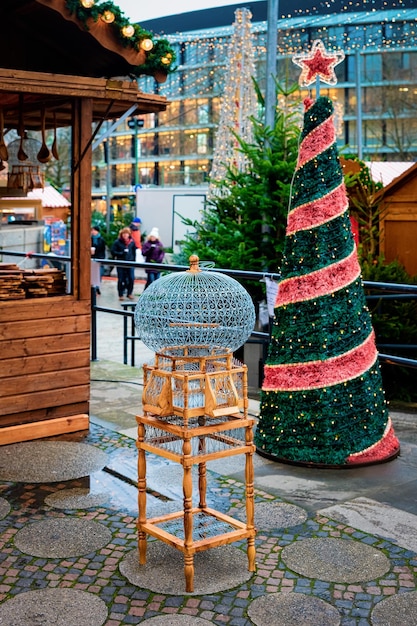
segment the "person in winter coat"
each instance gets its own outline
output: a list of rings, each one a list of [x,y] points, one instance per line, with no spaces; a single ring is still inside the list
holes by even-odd
[[[162,242],[159,239],[159,229],[154,226],[142,246],[142,254],[146,263],[162,263],[165,255]],[[146,269],[147,277],[147,281],[144,289],[146,289],[149,285],[160,277],[160,271],[156,270]]]
[[[131,235],[135,243],[136,247],[136,262],[143,262],[141,247],[142,249],[141,234],[141,220],[139,217],[135,217],[131,223],[129,227],[131,231]]]
[[[119,237],[113,244],[111,250],[114,259],[125,261],[135,261],[136,257],[136,246],[131,236],[131,232],[129,228],[125,227],[119,231]],[[118,290],[119,300],[124,300],[124,293],[126,290],[128,299],[133,300],[134,296],[132,295],[134,284],[134,267],[117,267],[117,271],[118,281],[117,286]]]

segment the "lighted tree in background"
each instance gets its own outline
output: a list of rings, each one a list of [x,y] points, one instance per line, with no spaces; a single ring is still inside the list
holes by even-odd
[[[399,443],[394,433],[386,405],[370,313],[366,305],[355,244],[350,225],[347,196],[336,145],[332,102],[327,98],[319,97],[316,102],[306,98],[304,122],[288,217],[280,282],[261,398],[261,413],[255,439],[258,451],[279,460],[312,465],[337,466],[379,462],[395,456],[399,451]],[[333,69],[341,59],[338,53],[328,54],[320,42],[314,42],[312,52],[293,59],[303,67],[300,84],[309,85],[319,77],[332,85],[336,79]]]
[[[246,156],[239,148],[239,144],[236,135],[244,142],[251,143],[253,135],[251,117],[257,113],[257,98],[252,79],[255,74],[254,59],[254,49],[251,32],[251,12],[247,9],[237,9],[235,13],[235,18],[233,34],[231,38],[226,64],[225,85],[218,128],[216,136],[210,180],[209,195],[215,194],[220,191],[215,182],[221,181],[225,178],[227,167],[231,167],[240,172],[245,170],[248,162]]]

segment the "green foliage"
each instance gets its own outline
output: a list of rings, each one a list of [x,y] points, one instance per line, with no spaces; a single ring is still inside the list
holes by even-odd
[[[247,143],[236,135],[240,150],[246,157],[249,165],[246,171],[240,172],[228,167],[225,179],[216,183],[219,193],[211,197],[207,202],[200,221],[183,220],[185,224],[193,228],[197,234],[187,235],[182,245],[182,254],[176,261],[186,264],[190,254],[197,254],[201,260],[213,261],[216,267],[252,271],[277,272],[281,262],[292,180],[296,163],[300,130],[297,121],[299,101],[291,97],[297,87],[293,87],[286,92],[280,87],[279,92],[285,100],[285,109],[277,107],[274,128],[266,127],[263,121],[252,117],[254,143]],[[251,282],[247,287],[255,299],[262,299],[262,287]],[[258,88],[258,101],[263,102]]]

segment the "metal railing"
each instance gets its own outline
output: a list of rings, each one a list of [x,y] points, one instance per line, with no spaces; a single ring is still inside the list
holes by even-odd
[[[124,316],[123,350],[124,364],[128,364],[128,344],[131,344],[131,356],[130,365],[135,366],[135,341],[141,339],[136,335],[133,321],[135,313],[131,310],[137,303],[126,303],[123,307],[123,311],[108,308],[97,305],[95,290],[92,290],[92,346],[91,359],[97,361],[96,312],[102,312]],[[364,288],[373,292],[365,295],[368,301],[377,300],[382,301],[387,300],[417,300],[417,285],[363,281]],[[411,344],[389,344],[377,343],[380,361],[412,368],[417,368],[417,360],[410,358],[381,352],[381,349],[404,350],[410,350],[417,351],[417,345]],[[252,280],[259,281],[267,277],[273,280],[279,280],[280,275],[276,273],[265,273],[239,270],[212,268],[203,268],[207,271],[212,270],[229,276],[238,280]],[[188,266],[177,265],[137,263],[108,260],[99,260],[101,264],[114,267],[121,266],[147,269],[149,267],[155,270],[175,272],[188,270]],[[271,329],[267,332],[253,331],[247,343],[256,343],[262,346],[263,360],[265,362]],[[128,321],[131,320],[130,331]]]
[[[135,341],[139,339],[135,334],[133,321],[134,313],[128,304],[124,305],[122,310],[99,306],[96,299],[96,292],[92,288],[91,297],[91,360],[97,360],[97,312],[103,312],[124,317],[123,330],[123,344],[124,364],[128,364],[128,344],[131,343],[131,364],[134,365],[135,356],[134,347]],[[364,290],[371,293],[365,293],[367,301],[379,300],[381,304],[385,300],[417,300],[417,285],[367,281],[363,281]],[[387,349],[397,351],[417,351],[417,345],[411,344],[389,344],[377,343],[380,361],[396,365],[413,368],[417,368],[417,359],[387,353],[380,350]],[[166,272],[175,272],[188,270],[188,266],[176,265],[140,263],[107,259],[93,260],[103,266],[114,267],[121,266],[142,269],[150,268]],[[274,280],[279,280],[280,276],[278,273],[266,273],[227,269],[211,268],[203,268],[207,271],[214,271],[225,274],[238,280],[253,280],[258,281],[267,277]],[[65,263],[71,262],[71,257],[37,253],[29,253],[0,249],[0,255],[44,259],[50,262]],[[264,358],[266,355],[266,349],[270,339],[270,332],[263,332],[254,330],[247,343],[258,343],[262,345]],[[132,321],[129,330],[129,319]]]

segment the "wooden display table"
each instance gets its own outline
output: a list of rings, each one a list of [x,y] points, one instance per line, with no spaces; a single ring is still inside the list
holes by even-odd
[[[143,566],[146,562],[147,535],[154,536],[184,553],[184,567],[186,592],[194,592],[194,553],[247,538],[248,571],[255,571],[255,546],[253,472],[253,456],[255,449],[253,442],[253,419],[247,417],[246,401],[244,412],[220,417],[199,416],[186,419],[177,415],[163,417],[151,414],[137,416],[138,430],[137,446],[139,453],[138,465],[139,511],[138,527],[139,561]],[[246,524],[207,506],[206,497],[207,478],[206,471],[206,462],[238,454],[245,454],[246,510]],[[146,451],[150,452],[181,464],[183,468],[183,487],[184,505],[183,510],[150,519],[146,519]],[[192,495],[192,467],[198,463],[198,486],[199,504],[193,508]]]

